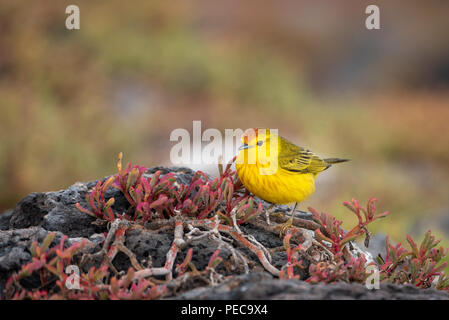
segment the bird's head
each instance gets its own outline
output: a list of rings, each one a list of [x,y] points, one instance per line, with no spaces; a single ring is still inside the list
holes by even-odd
[[[260,147],[269,142],[270,136],[270,130],[268,129],[252,128],[246,130],[243,134],[241,138],[241,142],[242,144],[238,150],[242,150]]]
[[[242,144],[239,149],[240,151],[237,160],[237,164],[256,164],[264,166],[268,166],[273,160],[270,156],[277,156],[278,152],[278,139],[273,139],[278,135],[270,129],[252,128],[253,129],[248,129],[242,134],[241,141]]]

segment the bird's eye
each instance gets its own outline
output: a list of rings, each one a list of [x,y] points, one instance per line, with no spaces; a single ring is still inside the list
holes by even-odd
[[[261,146],[263,143],[263,141],[258,141],[257,144],[259,146]]]

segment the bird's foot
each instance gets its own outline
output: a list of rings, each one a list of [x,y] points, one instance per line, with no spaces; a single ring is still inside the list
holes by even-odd
[[[284,238],[283,237],[286,233],[288,230],[288,229],[293,227],[293,212],[292,215],[290,217],[284,224],[280,225],[280,235],[279,233],[280,238]]]

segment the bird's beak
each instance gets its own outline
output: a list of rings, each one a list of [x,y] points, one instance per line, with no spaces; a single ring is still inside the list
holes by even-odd
[[[246,143],[245,143],[239,147],[239,150],[242,150],[251,148],[254,146],[250,146]]]

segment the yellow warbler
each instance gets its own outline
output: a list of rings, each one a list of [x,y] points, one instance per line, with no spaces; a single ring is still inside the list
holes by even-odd
[[[299,147],[268,129],[247,129],[241,139],[242,145],[236,160],[236,167],[239,178],[247,190],[260,198],[273,204],[284,204],[295,203],[290,220],[287,224],[291,225],[294,211],[299,203],[315,192],[315,179],[317,175],[328,168],[333,164],[347,161],[349,160],[336,158],[323,159],[305,148]]]

